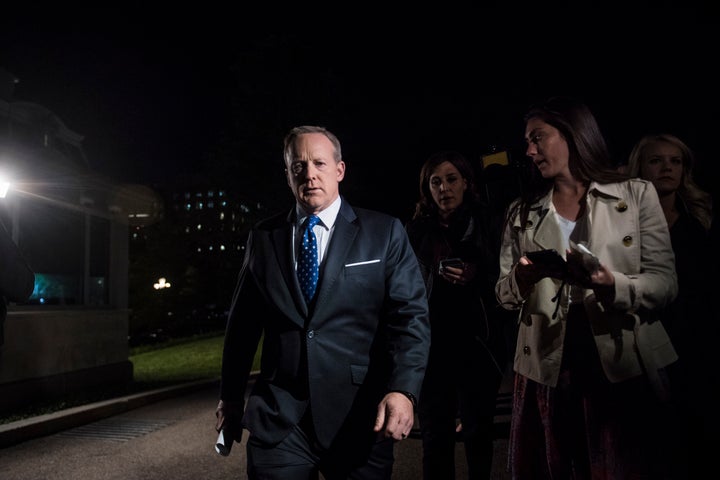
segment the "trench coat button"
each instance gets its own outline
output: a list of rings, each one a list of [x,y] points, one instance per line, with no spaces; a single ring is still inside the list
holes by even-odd
[[[623,201],[621,200],[615,207],[618,212],[623,212],[627,210],[628,209],[628,205]]]
[[[527,220],[526,223],[525,228],[530,228],[534,225],[533,224],[532,220]]]
[[[526,355],[530,355],[530,347],[527,345],[526,344],[523,348],[523,354]]]
[[[626,236],[625,236],[622,241],[624,245],[624,246],[628,247],[632,245],[633,241],[633,240],[632,236],[628,236],[630,235]]]
[[[315,335],[314,330],[309,330],[307,333],[307,337],[308,339],[312,339],[314,336]]]

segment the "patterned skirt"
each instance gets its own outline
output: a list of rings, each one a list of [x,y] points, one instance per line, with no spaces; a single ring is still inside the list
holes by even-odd
[[[540,384],[519,374],[515,374],[513,406],[509,446],[508,468],[513,479],[591,479],[666,478],[662,464],[663,406],[653,392],[645,375],[617,383],[610,383],[602,371],[596,346],[583,308],[579,306],[570,308],[559,382],[556,388]]]

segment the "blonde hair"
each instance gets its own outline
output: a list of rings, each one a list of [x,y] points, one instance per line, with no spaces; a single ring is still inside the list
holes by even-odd
[[[683,163],[683,169],[681,181],[676,194],[684,204],[690,214],[697,219],[706,230],[710,229],[712,221],[712,196],[700,188],[693,179],[692,172],[695,160],[692,152],[688,146],[677,137],[671,134],[664,133],[644,135],[634,146],[629,156],[627,172],[631,177],[638,177],[640,173],[640,166],[645,147],[652,143],[664,142],[672,145],[680,149]]]

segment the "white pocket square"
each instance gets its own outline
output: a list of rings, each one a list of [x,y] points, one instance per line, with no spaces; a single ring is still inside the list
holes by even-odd
[[[378,263],[382,260],[379,259],[375,259],[371,260],[346,264],[345,263],[345,267],[351,267],[364,265]]]

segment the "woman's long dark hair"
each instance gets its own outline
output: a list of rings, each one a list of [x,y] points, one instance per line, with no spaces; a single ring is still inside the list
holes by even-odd
[[[618,171],[612,160],[604,138],[594,116],[588,107],[578,100],[568,97],[552,97],[547,100],[531,107],[523,118],[526,124],[530,119],[537,118],[554,127],[559,131],[567,143],[569,152],[569,168],[573,177],[588,185],[592,181],[600,183],[612,183],[625,180],[629,177]],[[554,180],[541,178],[537,181],[529,184],[521,193],[520,200],[508,213],[506,220],[514,217],[519,211],[523,226],[528,216],[530,206],[548,193],[553,186]]]

